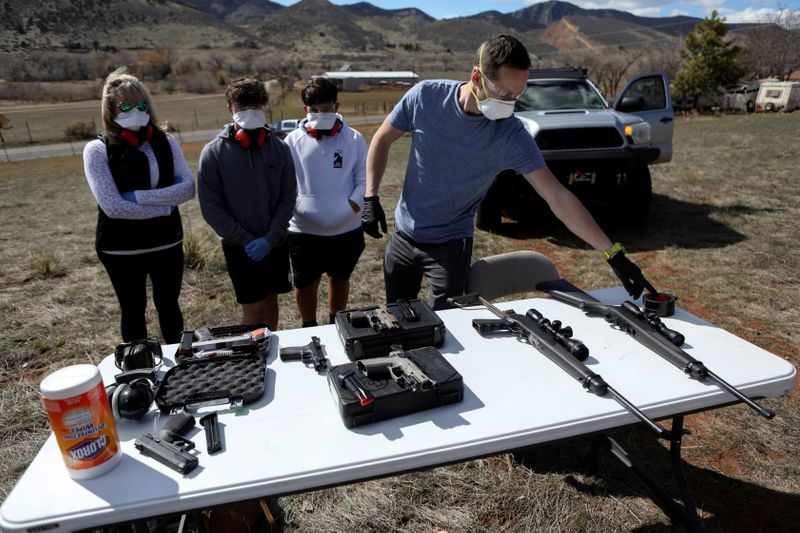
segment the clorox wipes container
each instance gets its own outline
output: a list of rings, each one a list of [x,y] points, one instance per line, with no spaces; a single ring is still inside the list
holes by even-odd
[[[96,366],[88,364],[80,364],[63,368],[48,375],[40,384],[40,389],[44,406],[70,476],[74,479],[85,479],[98,476],[112,469],[120,460],[122,456],[119,439],[110,405],[109,405],[99,370]]]

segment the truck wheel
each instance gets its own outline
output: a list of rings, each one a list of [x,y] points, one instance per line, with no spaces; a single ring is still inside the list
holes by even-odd
[[[775,110],[775,105],[771,102],[767,103],[766,103],[764,107],[765,111],[770,112],[776,111]]]
[[[641,166],[620,174],[614,187],[612,203],[613,217],[619,222],[629,225],[634,225],[642,223],[649,213],[652,197],[652,189],[651,176],[647,166]]]
[[[476,215],[476,227],[482,230],[490,232],[494,232],[500,229],[501,225],[503,193],[504,186],[503,181],[503,172],[497,176],[484,199],[480,202]]]
[[[751,100],[747,100],[745,108],[746,108],[746,112],[751,113],[755,112],[756,107],[755,102]]]

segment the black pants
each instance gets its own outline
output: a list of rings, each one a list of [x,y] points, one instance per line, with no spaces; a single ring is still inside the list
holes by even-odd
[[[420,290],[423,276],[428,279],[428,303],[435,310],[448,309],[447,297],[463,295],[471,260],[473,239],[471,237],[433,244],[417,243],[406,238],[394,231],[386,248],[384,259],[384,273],[387,303],[392,303],[401,298],[417,298]]]
[[[178,343],[184,326],[183,318],[178,302],[182,282],[184,257],[182,243],[162,251],[131,255],[114,255],[97,251],[98,255],[110,278],[121,308],[121,333],[123,341],[127,342],[147,337],[145,313],[147,303],[146,280],[149,274],[152,284],[154,305],[158,314],[159,324],[165,343]]]

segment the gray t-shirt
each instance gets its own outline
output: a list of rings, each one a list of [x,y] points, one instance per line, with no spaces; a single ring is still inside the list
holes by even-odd
[[[408,238],[420,243],[440,243],[472,236],[474,231],[474,217],[479,204],[487,192],[495,176],[503,170],[513,169],[525,175],[546,165],[534,140],[516,117],[495,121],[479,116],[467,115],[459,105],[458,94],[462,82],[447,80],[430,80],[421,82],[408,91],[389,116],[390,123],[396,130],[412,132],[412,144],[402,192],[395,213],[395,228]]]

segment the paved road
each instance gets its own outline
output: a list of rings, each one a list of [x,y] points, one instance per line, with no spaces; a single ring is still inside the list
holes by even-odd
[[[77,155],[81,154],[88,141],[78,141],[78,142],[43,145],[34,145],[8,149],[0,155],[0,161],[18,161],[50,157]],[[182,142],[209,141],[219,130],[210,130],[183,132],[174,135]],[[377,124],[381,123],[385,117],[384,115],[371,115],[369,116],[355,116],[347,120],[348,124],[352,125]]]

